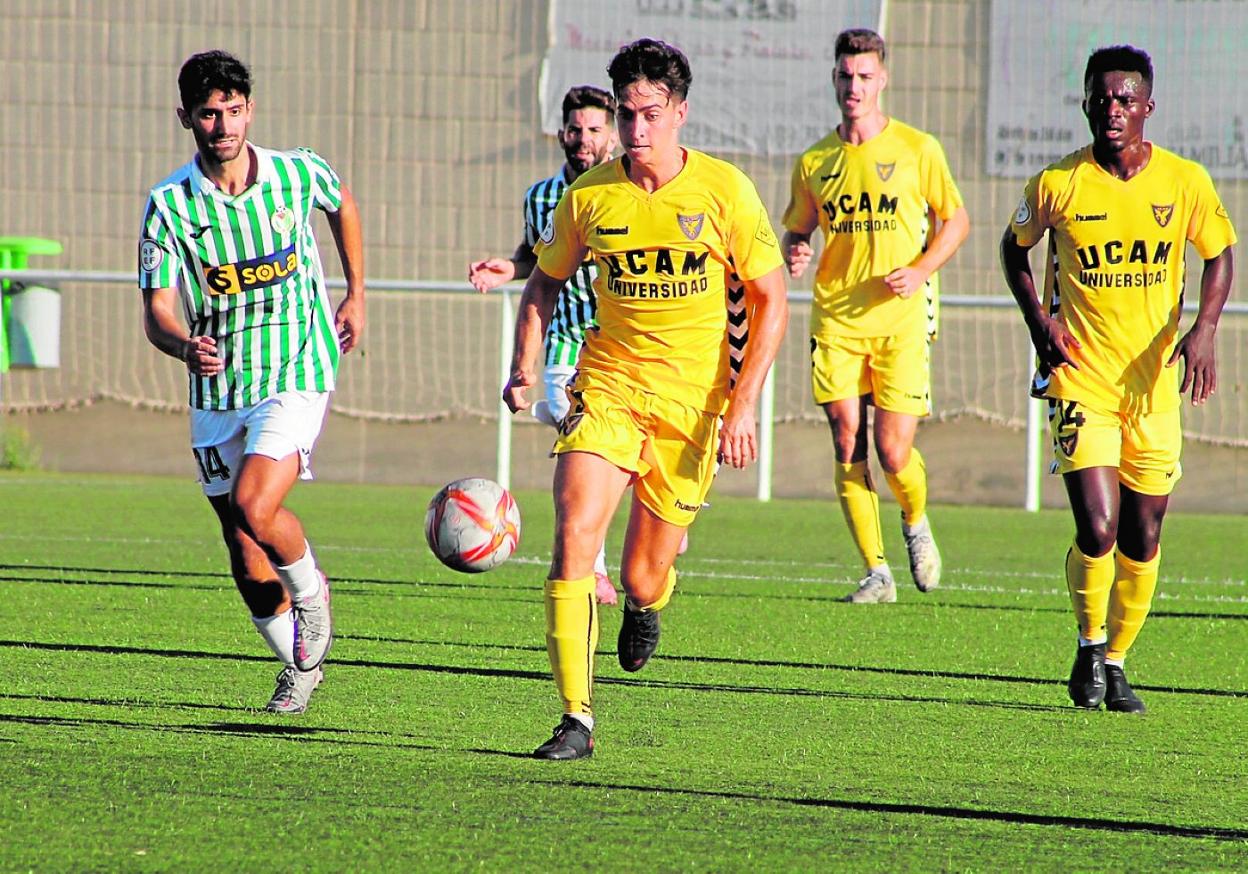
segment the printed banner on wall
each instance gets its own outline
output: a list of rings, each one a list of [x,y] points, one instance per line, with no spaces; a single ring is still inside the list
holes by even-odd
[[[1248,178],[1245,118],[1248,113],[1248,80],[1242,76],[1244,47],[1248,45],[1248,3],[1243,0],[1121,0],[1108,15],[1106,3],[1087,0],[1052,0],[1046,3],[992,0],[990,27],[990,67],[987,125],[987,174],[997,176],[1027,177],[1092,139],[1082,110],[1083,74],[1088,56],[1097,48],[1127,43],[1146,50],[1154,60],[1156,110],[1144,129],[1148,139],[1203,164],[1215,178]]]
[[[835,36],[846,27],[879,27],[881,0],[552,0],[550,16],[551,45],[544,60],[540,88],[543,132],[554,134],[559,128],[561,99],[570,87],[586,83],[611,90],[605,67],[621,45],[643,37],[662,39],[680,47],[689,57],[693,73],[689,117],[681,137],[684,144],[718,153],[785,155],[799,153],[829,132],[840,120],[831,85]]]

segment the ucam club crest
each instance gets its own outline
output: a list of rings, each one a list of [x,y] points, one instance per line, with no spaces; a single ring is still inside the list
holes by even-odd
[[[888,181],[892,176],[896,166],[896,162],[888,163],[884,163],[876,162],[876,172],[881,181]]]
[[[1174,203],[1166,205],[1161,205],[1153,204],[1152,209],[1154,218],[1159,226],[1164,228],[1168,225],[1173,215],[1174,207]]]
[[[701,232],[704,223],[705,213],[699,213],[695,215],[685,215],[677,214],[678,223],[683,234],[691,241],[696,240]]]

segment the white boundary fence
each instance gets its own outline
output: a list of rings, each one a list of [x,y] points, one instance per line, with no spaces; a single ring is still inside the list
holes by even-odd
[[[1022,506],[1034,512],[1040,508],[1040,487],[1044,465],[1044,432],[1046,413],[1045,402],[1032,399],[1027,402],[1024,436],[1025,492]],[[760,399],[759,422],[759,456],[756,497],[763,502],[771,499],[776,399],[775,369],[769,375]],[[134,273],[66,270],[23,270],[19,271],[0,271],[0,278],[31,284],[81,283],[135,285]],[[520,285],[510,284],[493,293],[500,309],[497,369],[498,387],[502,387],[509,375],[509,359]],[[409,280],[372,280],[367,283],[368,290],[386,292],[479,295],[467,282],[448,282]],[[497,405],[496,479],[508,487],[511,480],[511,450],[513,419],[502,400],[499,392]],[[941,298],[941,307],[950,310],[1013,310],[1016,304],[1010,297],[943,294]],[[810,292],[791,292],[788,297],[792,304],[809,304],[812,298]],[[1018,362],[1019,372],[1029,374],[1034,366],[1029,345],[1025,344],[1027,360]],[[1248,315],[1248,304],[1228,303],[1225,314]],[[331,288],[340,289],[345,286],[341,280],[330,279]],[[3,379],[0,375],[0,411],[4,403]],[[1020,318],[1015,324],[1016,333],[1023,334]],[[1188,304],[1184,311],[1195,311],[1195,304]],[[1019,384],[1018,392],[1025,391],[1025,384]]]

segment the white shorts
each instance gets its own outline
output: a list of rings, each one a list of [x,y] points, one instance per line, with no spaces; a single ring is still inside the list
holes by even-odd
[[[190,424],[191,444],[204,494],[209,497],[229,494],[244,455],[256,454],[279,460],[298,452],[301,479],[312,480],[310,462],[312,449],[323,425],[329,397],[328,392],[289,391],[272,396],[256,405],[236,410],[191,410]]]

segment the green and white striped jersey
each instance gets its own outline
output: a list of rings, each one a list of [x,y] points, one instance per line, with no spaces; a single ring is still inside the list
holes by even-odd
[[[144,291],[177,286],[191,336],[213,336],[225,365],[222,373],[212,378],[189,374],[189,403],[192,408],[222,410],[251,406],[279,391],[332,391],[340,352],[320,257],[313,234],[312,208],[335,212],[341,207],[341,182],[323,158],[309,150],[273,151],[248,144],[257,166],[256,181],[238,196],[227,195],[205,176],[194,158],[151,190],[140,232],[138,284]]]
[[[592,287],[596,272],[593,262],[586,262],[567,280],[556,301],[545,339],[546,351],[545,365],[576,365],[585,332],[596,325],[596,297]],[[524,240],[530,248],[535,247],[563,193],[569,186],[562,169],[553,176],[535,183],[526,192],[524,198]]]

